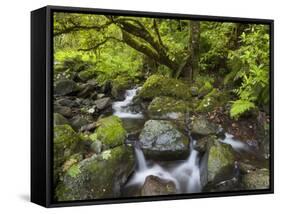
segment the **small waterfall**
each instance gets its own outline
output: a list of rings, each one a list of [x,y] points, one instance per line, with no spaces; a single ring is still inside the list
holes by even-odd
[[[228,133],[225,133],[225,138],[223,139],[219,139],[220,142],[231,145],[233,149],[239,152],[240,151],[249,151],[249,148],[247,144],[242,142],[238,140],[233,139],[234,136]]]
[[[199,163],[199,153],[193,147],[193,146],[196,142],[195,140],[191,139],[190,148],[190,154],[187,160],[176,168],[172,173],[174,177],[176,177],[181,185],[181,191],[191,193],[200,192],[201,190],[200,170]]]
[[[142,171],[148,168],[147,167],[147,166],[145,158],[143,152],[142,153],[141,149],[135,147],[135,151],[136,157],[138,168],[141,172]]]
[[[142,113],[136,113],[131,111],[130,108],[130,104],[132,103],[133,99],[137,92],[140,88],[133,88],[135,89],[126,90],[125,95],[125,100],[121,101],[114,102],[112,108],[113,106],[114,114],[115,115],[121,118],[141,118],[143,117]]]
[[[191,149],[190,154],[187,160],[181,163],[175,168],[171,169],[163,167],[158,164],[153,164],[149,166],[141,149],[135,147],[135,151],[138,168],[130,181],[129,180],[128,186],[133,185],[143,185],[144,182],[147,176],[152,175],[160,177],[160,178],[172,181],[176,186],[178,192],[181,193],[187,192],[189,193],[200,192],[201,190],[200,172],[199,163],[199,154],[193,147],[193,143],[197,143],[192,140],[191,145]]]

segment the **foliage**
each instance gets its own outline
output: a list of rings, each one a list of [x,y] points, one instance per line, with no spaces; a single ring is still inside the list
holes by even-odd
[[[145,17],[113,16],[56,12],[54,16],[54,80],[80,78],[84,82],[93,77],[102,85],[108,80],[113,80],[113,95],[141,81],[147,80],[139,95],[145,99],[152,99],[158,96],[168,96],[183,99],[189,99],[189,87],[181,81],[167,78],[168,76],[188,78],[188,75],[179,75],[177,73],[192,72],[192,45],[190,41],[192,37],[192,22],[188,20],[151,18]],[[199,73],[192,77],[193,85],[199,89],[199,97],[203,98],[215,88],[227,90],[231,89],[236,97],[231,98],[234,102],[232,108],[236,108],[239,103],[244,105],[247,100],[259,108],[264,108],[269,103],[269,30],[268,25],[239,23],[201,21],[199,28]],[[150,64],[151,68],[147,69],[145,64]],[[239,112],[235,117],[239,117],[243,112]],[[241,100],[244,102],[238,102],[234,100]]]
[[[243,110],[248,111],[246,110],[252,109],[256,106],[260,106],[267,105],[269,101],[269,39],[268,26],[264,25],[252,25],[245,30],[247,31],[242,33],[241,38],[242,46],[237,50],[229,52],[229,60],[236,63],[236,65],[240,65],[239,68],[235,67],[236,69],[231,72],[231,74],[234,78],[234,80],[238,80],[242,83],[233,91],[238,95],[239,99],[233,103],[231,111],[235,112],[230,115],[241,115]],[[228,75],[225,80],[226,83],[230,79]],[[237,107],[239,104],[243,105],[239,108]]]
[[[256,109],[254,108],[256,107],[254,103],[250,102],[251,101],[243,100],[239,99],[239,100],[234,101],[231,108],[230,112],[230,116],[235,119],[237,119],[246,112],[252,109]]]

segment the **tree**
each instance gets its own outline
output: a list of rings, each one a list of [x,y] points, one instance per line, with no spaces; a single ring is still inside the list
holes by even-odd
[[[97,41],[89,42],[90,45],[84,48],[78,48],[82,51],[93,51],[101,47],[106,43],[113,40],[119,42],[123,42],[136,50],[152,59],[158,63],[167,66],[171,71],[171,75],[177,77],[182,71],[180,68],[182,63],[179,59],[184,58],[181,56],[174,57],[171,50],[172,48],[167,47],[164,42],[159,27],[159,19],[138,18],[118,16],[99,16],[98,21],[88,15],[84,17],[78,17],[74,14],[64,14],[64,16],[59,16],[54,20],[56,20],[54,28],[54,36],[56,37],[81,31],[88,31],[103,32],[103,38]],[[194,43],[189,44],[191,50],[189,54],[191,57],[187,59],[185,57],[183,61],[191,60],[192,63],[189,62],[193,71],[193,76],[198,70],[199,44],[197,40],[199,39],[199,22],[195,22],[190,25],[192,31],[190,34]],[[121,33],[121,37],[104,33],[113,25],[118,27]],[[179,31],[182,31],[182,27],[180,27]],[[95,40],[94,36],[91,40]],[[188,42],[186,42],[186,46],[188,46]],[[197,54],[194,57],[193,54]],[[195,35],[191,34],[195,33]]]

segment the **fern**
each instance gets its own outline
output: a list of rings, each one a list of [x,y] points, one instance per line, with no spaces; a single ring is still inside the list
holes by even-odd
[[[238,100],[234,101],[231,107],[230,114],[231,118],[237,119],[243,114],[248,111],[252,109],[254,109],[256,108],[255,104],[249,101],[245,100]]]

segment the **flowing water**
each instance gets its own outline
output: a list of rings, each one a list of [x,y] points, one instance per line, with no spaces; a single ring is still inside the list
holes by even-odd
[[[141,113],[136,112],[132,112],[130,108],[130,104],[132,103],[133,99],[137,92],[140,88],[136,88],[128,90],[125,93],[125,100],[123,101],[114,102],[112,108],[113,106],[114,114],[120,118],[143,118],[143,114]]]
[[[198,152],[194,148],[196,141],[189,134],[190,142],[190,151],[187,159],[182,161],[158,162],[151,160],[146,160],[144,155],[138,144],[138,137],[130,139],[130,143],[134,145],[136,162],[137,164],[135,171],[127,183],[126,187],[136,189],[140,189],[144,183],[147,176],[152,175],[160,177],[160,178],[174,182],[178,193],[194,193],[202,191],[201,176],[205,176],[203,172],[206,170],[206,159],[204,162],[204,156],[200,157]],[[125,96],[125,100],[123,101],[114,102],[113,105],[114,114],[122,119],[125,127],[128,133],[137,132],[139,133],[143,126],[146,120],[142,112],[138,112],[132,111],[131,105],[134,97],[139,89],[140,88],[135,88],[126,91]],[[248,147],[242,142],[233,139],[232,135],[226,133],[225,138],[220,140],[221,143],[229,144],[237,151],[247,151]]]

